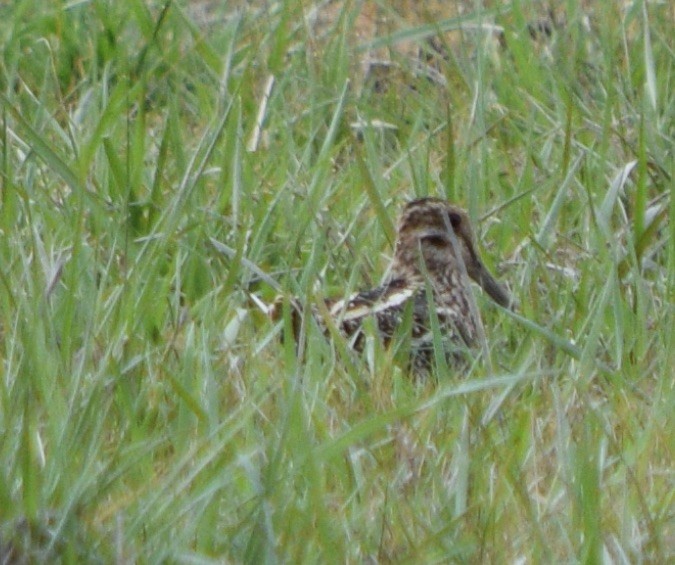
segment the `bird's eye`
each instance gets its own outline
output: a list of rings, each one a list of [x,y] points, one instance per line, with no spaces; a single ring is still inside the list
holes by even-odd
[[[452,226],[454,230],[458,229],[462,221],[461,215],[455,212],[449,212],[449,219]]]

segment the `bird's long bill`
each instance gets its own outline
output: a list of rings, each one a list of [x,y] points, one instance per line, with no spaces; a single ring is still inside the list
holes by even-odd
[[[473,278],[494,301],[505,308],[509,308],[512,304],[511,297],[503,285],[496,281],[491,274],[483,264],[479,262],[478,267]]]

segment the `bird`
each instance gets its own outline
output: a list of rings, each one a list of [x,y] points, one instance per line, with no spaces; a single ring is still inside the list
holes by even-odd
[[[449,365],[459,366],[465,363],[467,350],[476,346],[482,326],[472,297],[468,279],[474,280],[499,306],[510,308],[512,301],[507,289],[493,277],[479,257],[471,223],[465,210],[441,198],[426,197],[413,200],[405,205],[398,221],[393,259],[383,283],[376,288],[358,292],[344,298],[324,300],[323,307],[312,306],[312,315],[325,335],[331,336],[329,324],[334,326],[355,352],[363,352],[367,338],[366,320],[373,319],[371,326],[386,348],[398,337],[409,339],[410,355],[408,366],[417,375],[427,375],[432,369],[435,357],[434,350],[435,334],[440,336],[445,358]],[[299,339],[302,320],[301,300],[294,298],[289,301],[294,339]],[[279,296],[268,311],[272,320],[282,319],[285,298]]]

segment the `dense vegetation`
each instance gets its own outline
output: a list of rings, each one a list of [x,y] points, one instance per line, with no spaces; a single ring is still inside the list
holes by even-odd
[[[664,562],[674,558],[675,268],[675,50],[672,6],[667,2],[564,2],[565,20],[533,39],[526,24],[546,11],[524,0],[495,6],[465,1],[464,13],[425,24],[424,14],[395,21],[401,32],[379,38],[356,34],[358,3],[351,3],[319,30],[307,16],[313,7],[297,0],[248,4],[17,0],[0,5],[2,131],[0,145],[0,555],[10,560],[231,562]],[[278,294],[260,270],[286,292],[310,301],[376,285],[391,256],[392,222],[406,199],[427,194],[446,197],[466,207],[475,221],[483,258],[515,294],[520,307],[513,315],[476,292],[489,347],[464,376],[444,370],[426,383],[412,383],[391,353],[374,345],[364,358],[353,358],[309,324],[302,359],[257,306]],[[411,40],[418,45],[444,31],[442,52],[428,54],[443,81],[422,78],[398,47]],[[369,45],[387,53],[397,66],[376,88],[364,78],[362,63]]]

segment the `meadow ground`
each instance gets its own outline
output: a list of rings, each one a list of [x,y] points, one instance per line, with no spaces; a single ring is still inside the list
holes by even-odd
[[[358,1],[330,13],[327,25],[309,2],[191,3],[14,0],[0,5],[0,184],[0,556],[10,562],[325,562],[664,563],[675,559],[674,385],[675,349],[675,75],[674,6],[667,2],[563,2],[564,20],[532,40],[526,25],[547,12],[540,3],[463,3],[457,13],[432,17],[378,4],[395,26],[373,36],[360,29]],[[278,292],[257,273],[261,270],[286,292],[310,301],[378,284],[392,252],[391,224],[406,199],[426,194],[446,197],[465,206],[476,222],[481,255],[519,301],[516,315],[500,309],[476,291],[489,347],[464,376],[441,370],[425,384],[411,383],[389,352],[375,346],[364,359],[352,358],[309,324],[302,359],[256,306]],[[396,64],[383,86],[365,82],[362,62],[371,47]],[[432,36],[441,47],[421,59],[438,73],[432,81],[398,47]]]

